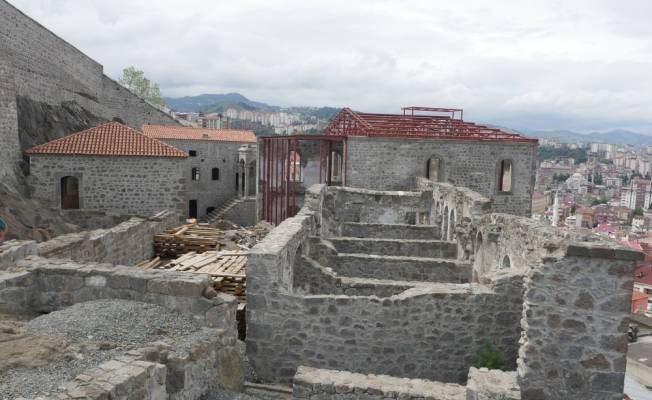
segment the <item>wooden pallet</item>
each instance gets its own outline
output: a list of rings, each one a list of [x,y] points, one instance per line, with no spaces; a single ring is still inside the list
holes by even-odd
[[[214,283],[215,290],[230,294],[236,297],[239,303],[245,303],[246,299],[245,295],[246,289],[246,275],[245,268],[247,257],[247,251],[235,250],[237,251],[207,251],[202,253],[192,252],[187,253],[173,260],[165,261],[157,257],[151,260],[147,260],[137,264],[137,267],[143,269],[159,269],[171,271],[185,271],[210,275]]]
[[[219,250],[222,241],[224,237],[224,233],[219,229],[193,224],[187,224],[153,236],[155,255],[162,258],[176,258],[180,256],[191,252],[200,253],[213,250]]]

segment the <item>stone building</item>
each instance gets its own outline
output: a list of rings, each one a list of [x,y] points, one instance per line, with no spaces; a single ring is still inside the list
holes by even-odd
[[[446,182],[473,190],[491,200],[491,207],[494,211],[530,217],[535,178],[537,140],[524,137],[518,134],[463,121],[459,116],[463,110],[419,107],[403,108],[403,114],[374,114],[358,112],[345,108],[331,121],[322,136],[265,137],[259,140],[259,162],[261,166],[259,181],[259,217],[277,223],[294,214],[299,209],[305,189],[316,183],[380,190],[410,190],[416,177],[425,177],[437,182]]]
[[[111,122],[90,129],[69,135],[32,148],[26,152],[30,159],[31,174],[30,179],[34,197],[41,199],[51,206],[65,210],[96,210],[124,215],[152,215],[163,209],[173,210],[178,216],[185,215],[186,179],[184,175],[184,167],[188,154],[161,141],[148,137],[125,125],[115,122]]]
[[[222,129],[207,129],[187,127],[152,125],[143,125],[143,135],[160,140],[189,154],[184,164],[183,173],[186,180],[187,216],[191,218],[203,218],[233,199],[255,195],[256,160],[250,154],[248,158],[241,156],[242,151],[246,152],[247,146],[255,147],[256,139],[253,131]],[[241,150],[244,145],[245,149]]]

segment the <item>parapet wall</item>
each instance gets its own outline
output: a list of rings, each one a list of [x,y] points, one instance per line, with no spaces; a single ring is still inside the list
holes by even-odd
[[[233,296],[214,292],[211,277],[205,275],[153,270],[141,270],[129,267],[95,263],[81,264],[65,260],[52,260],[35,256],[31,256],[16,263],[16,267],[24,271],[0,275],[0,311],[30,313],[51,312],[81,302],[104,299],[119,299],[153,303],[186,314],[192,315],[198,320],[204,322],[206,326],[223,329],[231,334],[235,335],[237,302]]]

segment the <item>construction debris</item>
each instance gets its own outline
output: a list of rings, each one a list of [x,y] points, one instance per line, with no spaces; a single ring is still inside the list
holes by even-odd
[[[166,258],[175,258],[190,252],[201,253],[208,251],[221,249],[220,244],[224,236],[223,231],[208,226],[198,225],[195,223],[191,223],[169,230],[164,233],[154,235],[154,252],[157,257]]]
[[[167,261],[162,261],[159,256],[152,260],[140,262],[136,267],[144,269],[160,269],[172,271],[186,271],[190,272],[210,275],[214,282],[214,287],[216,290],[231,294],[237,298],[239,303],[245,303],[245,297],[246,280],[245,267],[247,251],[224,251],[207,251],[200,254],[193,252],[187,253],[176,259]]]

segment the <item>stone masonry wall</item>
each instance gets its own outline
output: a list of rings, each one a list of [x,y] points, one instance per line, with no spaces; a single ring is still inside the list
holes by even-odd
[[[16,165],[20,158],[20,149],[15,146],[25,135],[42,135],[35,131],[19,132],[18,122],[22,112],[34,112],[34,109],[22,110],[16,106],[16,96],[28,98],[33,102],[54,106],[75,104],[70,109],[82,108],[85,112],[79,115],[87,114],[106,121],[118,118],[138,130],[144,123],[177,124],[172,118],[131,93],[103,74],[104,67],[33,20],[4,0],[0,0],[0,178],[10,173],[13,178]],[[46,114],[23,116],[27,120],[40,121],[39,130],[51,123],[56,125],[61,121],[51,121]],[[31,145],[45,142],[45,137],[40,137],[36,142],[26,141]],[[90,125],[76,128],[89,128]]]
[[[540,268],[530,270],[527,276],[522,326],[524,332],[518,367],[519,380],[524,400],[569,398],[581,400],[622,400],[628,343],[627,334],[633,284],[633,273],[636,261],[642,259],[642,254],[607,245],[570,244],[563,259],[548,258]]]
[[[236,338],[220,330],[205,328],[200,331],[175,341],[167,340],[128,352],[124,355],[104,363],[95,368],[85,371],[70,382],[63,384],[57,392],[49,394],[48,397],[64,400],[84,398],[113,398],[115,394],[124,393],[127,399],[153,399],[192,400],[201,399],[219,389],[242,390],[244,379],[242,372],[243,365],[241,357],[238,351]]]
[[[153,303],[186,314],[192,315],[210,327],[222,329],[235,336],[237,302],[233,296],[217,293],[212,288],[212,281],[208,275],[193,274],[151,270],[140,270],[132,267],[114,266],[109,264],[89,263],[82,264],[66,260],[47,259],[36,256],[31,256],[16,263],[16,267],[24,271],[0,275],[0,311],[9,312],[51,312],[81,302],[103,299],[119,299]]]
[[[489,285],[462,285],[442,284],[413,288],[392,297],[327,295],[301,295],[292,291],[297,257],[309,252],[307,238],[317,233],[320,222],[325,187],[312,187],[306,197],[306,205],[296,217],[284,221],[250,252],[247,265],[248,282],[247,289],[247,352],[252,365],[261,379],[269,381],[290,381],[299,365],[340,369],[364,373],[372,373],[455,382],[464,382],[469,366],[485,341],[490,340],[507,354],[510,364],[515,367],[517,343],[520,336],[519,322],[522,302],[521,275],[502,275]]]
[[[355,222],[379,224],[397,224],[416,225],[420,215],[425,218],[425,224],[430,224],[430,205],[431,199],[427,193],[417,192],[394,192],[342,187],[325,192],[322,209],[323,215],[323,221],[322,232],[324,236],[331,237],[342,236],[342,224],[346,222]]]
[[[178,225],[178,216],[171,213],[165,213],[149,219],[134,217],[109,229],[102,229],[62,235],[45,242],[39,243],[37,247],[37,254],[43,257],[69,259],[80,262],[93,262],[110,263],[116,265],[133,265],[144,260],[151,259],[153,255],[153,235],[174,227]]]
[[[425,176],[427,160],[433,156],[440,157],[441,163],[442,181],[461,187],[466,187],[492,200],[493,211],[530,217],[531,211],[531,204],[536,168],[536,143],[483,142],[425,139],[348,137],[348,177],[347,186],[380,190],[407,190],[413,187],[414,177]],[[497,193],[498,163],[504,159],[513,161],[512,190],[510,194]]]
[[[32,174],[31,181],[35,197],[47,202],[54,208],[61,208],[61,177],[74,176],[79,178],[80,208],[120,214],[149,216],[163,209],[171,210],[180,216],[185,214],[185,187],[186,183],[183,173],[184,159],[179,157],[106,157],[47,155],[31,155],[30,160]]]
[[[391,376],[377,375],[366,375],[342,371],[306,367],[302,366],[298,370],[293,382],[293,399],[312,400],[336,399],[341,400],[371,400],[375,399],[418,400],[426,399],[435,400],[464,400],[466,391],[464,387],[456,384],[450,384],[417,379],[396,378]]]
[[[18,135],[17,114],[16,95],[11,66],[8,60],[3,59],[0,52],[0,182],[7,183],[15,180],[15,169],[20,158],[20,144]]]

